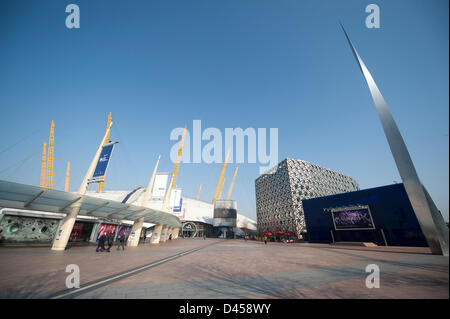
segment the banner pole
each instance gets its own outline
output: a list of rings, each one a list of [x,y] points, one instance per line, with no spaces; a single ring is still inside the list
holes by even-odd
[[[69,238],[82,204],[83,198],[72,205],[70,213],[66,215],[59,229],[53,244],[52,250],[62,251],[66,248]],[[111,123],[107,130],[86,173],[84,178],[78,190],[78,196],[84,196],[87,190],[88,186],[88,182],[91,177],[92,176],[100,155],[103,145],[108,137],[111,129],[112,123]]]

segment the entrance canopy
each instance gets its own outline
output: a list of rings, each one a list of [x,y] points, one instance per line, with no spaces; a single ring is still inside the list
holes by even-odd
[[[49,190],[39,187],[0,180],[0,207],[8,208],[25,209],[48,212],[69,214],[71,205],[77,202],[82,202],[79,215],[86,215],[108,220],[125,220],[134,221],[144,217],[145,222],[156,224],[162,224],[171,227],[181,227],[181,223],[178,217],[168,213],[150,208],[135,205],[127,204],[116,201],[101,199],[88,196],[81,196],[76,193],[72,193],[54,190]]]

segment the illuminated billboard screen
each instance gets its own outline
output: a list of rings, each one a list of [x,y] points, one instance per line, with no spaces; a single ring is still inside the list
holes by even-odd
[[[349,209],[337,211],[332,211],[332,216],[334,224],[336,230],[361,229],[374,229],[375,227],[373,222],[372,217],[368,208],[358,208],[356,209]]]

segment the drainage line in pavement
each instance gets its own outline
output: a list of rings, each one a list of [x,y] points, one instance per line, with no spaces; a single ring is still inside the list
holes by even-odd
[[[112,283],[137,274],[144,271],[155,267],[159,265],[181,257],[195,252],[210,246],[218,244],[218,242],[199,247],[158,260],[145,265],[140,266],[133,269],[129,270],[102,278],[83,285],[79,288],[68,289],[54,293],[47,298],[52,299],[56,299],[69,298],[79,294],[88,292],[107,285]]]

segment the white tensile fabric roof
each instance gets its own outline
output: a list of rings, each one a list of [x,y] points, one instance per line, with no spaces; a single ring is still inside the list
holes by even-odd
[[[35,186],[27,185],[1,180],[0,181],[0,207],[20,209],[26,209],[45,212],[60,213],[67,214],[72,204],[76,202],[82,202],[79,215],[91,216],[108,220],[125,220],[134,221],[143,217],[145,223],[162,224],[172,227],[181,227],[181,221],[177,216],[149,207],[144,207],[132,204],[122,202],[117,200],[121,195],[117,193],[99,196],[81,196],[76,193],[72,193],[55,190],[49,190]]]

